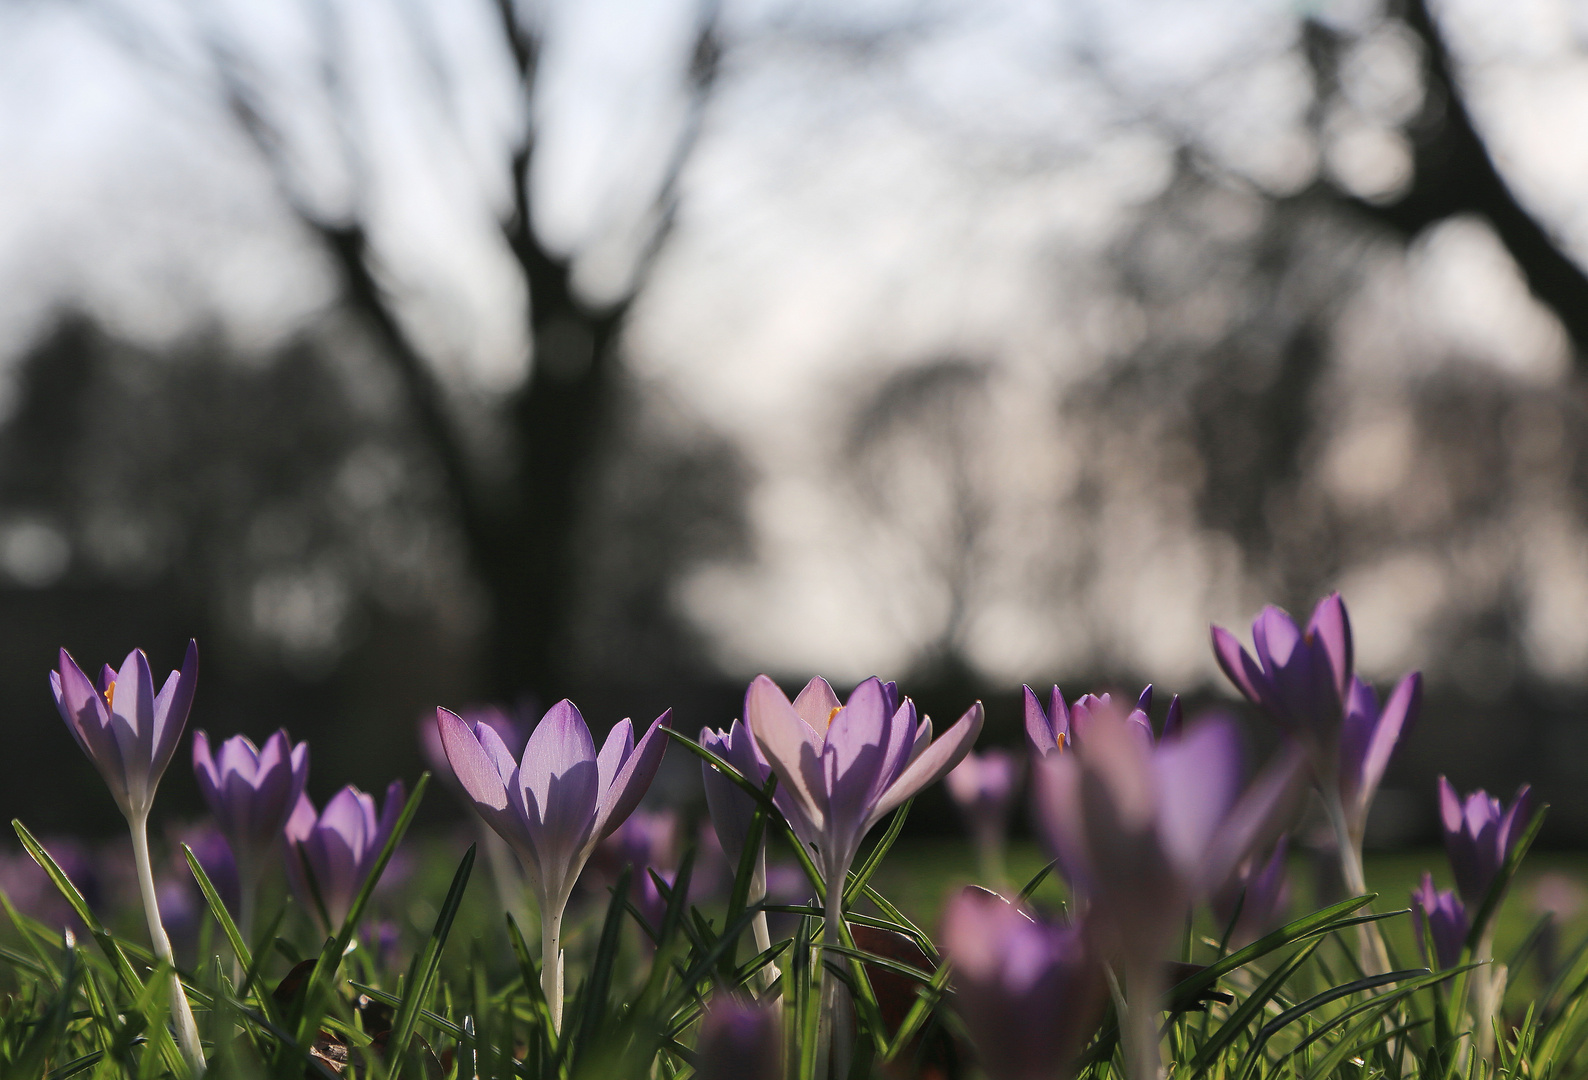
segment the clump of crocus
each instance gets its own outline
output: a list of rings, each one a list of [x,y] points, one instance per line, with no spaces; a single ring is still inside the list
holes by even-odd
[[[157,695],[148,661],[141,649],[128,654],[119,672],[104,666],[97,685],[88,679],[64,648],[60,652],[58,670],[51,673],[51,683],[58,709],[72,735],[100,772],[129,825],[142,901],[156,957],[174,964],[170,941],[162,925],[147,837],[147,822],[157,786],[181,738],[193,701],[198,665],[197,643],[190,640],[181,671],[172,671]],[[198,1032],[183,987],[172,971],[172,1009],[183,1054],[195,1071],[204,1068]]]
[[[1367,892],[1362,859],[1362,841],[1373,797],[1396,745],[1415,720],[1421,699],[1421,675],[1413,672],[1402,679],[1381,710],[1373,690],[1354,675],[1354,648],[1348,612],[1337,592],[1319,601],[1304,631],[1280,608],[1270,605],[1259,614],[1252,627],[1255,656],[1248,654],[1231,633],[1217,626],[1211,628],[1214,652],[1223,671],[1247,699],[1260,708],[1310,751],[1314,779],[1334,830],[1344,884],[1354,896]],[[1375,926],[1362,926],[1363,965],[1387,971],[1387,956]]]
[[[451,769],[483,818],[509,843],[528,870],[540,903],[543,948],[542,985],[556,1028],[561,1028],[563,973],[560,927],[569,896],[595,846],[629,816],[652,781],[666,747],[661,728],[668,723],[672,710],[662,713],[637,744],[629,718],[615,726],[597,755],[588,726],[573,704],[565,699],[548,710],[527,741],[518,762],[497,732],[487,724],[470,723],[443,707],[436,710],[439,732]]]
[[[983,1069],[991,1080],[1062,1080],[1074,1075],[1076,1061],[1101,1019],[1108,998],[1102,969],[1079,929],[1045,923],[993,893],[970,886],[950,900],[943,922],[943,947],[953,967],[954,1001],[976,1046]]]
[[[342,789],[317,813],[308,795],[301,795],[284,829],[287,874],[295,895],[320,919],[327,934],[334,932],[343,922],[390,837],[404,806],[407,794],[402,780],[394,780],[387,788],[384,805],[378,809],[374,798],[351,784]]]
[[[1084,694],[1067,707],[1059,685],[1051,687],[1048,706],[1044,706],[1030,686],[1023,686],[1025,732],[1033,757],[1039,759],[1060,751],[1082,736],[1094,714],[1121,711],[1107,692],[1101,695]],[[1154,687],[1149,683],[1140,694],[1134,708],[1123,714],[1131,725],[1133,733],[1151,742],[1154,738],[1150,715]],[[1177,736],[1183,724],[1180,700],[1176,694],[1172,699],[1166,715],[1163,732],[1165,737]]]
[[[1441,970],[1455,966],[1459,961],[1470,930],[1466,906],[1454,890],[1436,888],[1431,874],[1425,873],[1420,887],[1411,894],[1413,924],[1418,944],[1431,966]],[[1431,951],[1425,938],[1425,923],[1433,946]]]
[[[1230,881],[1213,896],[1210,906],[1218,926],[1228,930],[1228,946],[1237,949],[1282,925],[1289,907],[1290,892],[1286,866],[1288,851],[1288,836],[1281,836],[1266,860],[1253,857],[1243,861]]]
[[[779,1010],[774,1003],[752,1003],[720,990],[709,1001],[702,1016],[696,1048],[696,1077],[700,1080],[779,1080],[784,1075],[782,1067],[782,1037]]]
[[[839,944],[844,882],[863,838],[882,818],[956,766],[970,749],[983,726],[983,708],[977,702],[940,738],[933,742],[931,720],[918,721],[914,704],[906,697],[901,703],[896,685],[872,678],[861,683],[842,706],[826,680],[813,679],[793,703],[765,674],[749,684],[744,719],[785,793],[785,814],[798,837],[810,848],[826,888],[823,946]],[[823,966],[823,1024],[830,1033],[836,984]],[[827,1068],[830,1038],[818,1036],[817,1076]]]
[[[222,743],[218,754],[212,754],[207,733],[199,729],[193,738],[193,760],[198,786],[236,860],[240,902],[238,925],[246,939],[251,932],[259,882],[275,851],[283,829],[302,795],[309,767],[309,749],[306,742],[293,747],[285,730],[277,730],[260,749],[244,735],[235,736]]]
[[[992,749],[980,754],[971,751],[944,779],[945,786],[964,817],[972,837],[984,877],[991,881],[1001,881],[1004,876],[1004,848],[1010,812],[1021,781],[1021,762],[1010,752],[1000,749]]]
[[[1482,903],[1521,835],[1531,821],[1534,806],[1530,788],[1526,783],[1520,787],[1508,807],[1480,788],[1462,799],[1444,776],[1438,779],[1440,816],[1445,845],[1457,887],[1465,904],[1473,908]]]
[[[1188,725],[1180,737],[1155,744],[1144,742],[1120,712],[1098,712],[1072,751],[1048,756],[1033,772],[1038,823],[1074,888],[1087,905],[1084,920],[1089,939],[1103,959],[1116,966],[1128,993],[1121,1019],[1131,1076],[1138,1080],[1156,1077],[1160,1068],[1156,1019],[1164,989],[1163,962],[1170,958],[1190,906],[1219,890],[1254,847],[1280,832],[1305,762],[1299,752],[1288,751],[1243,792],[1240,746],[1233,722],[1221,716]]]

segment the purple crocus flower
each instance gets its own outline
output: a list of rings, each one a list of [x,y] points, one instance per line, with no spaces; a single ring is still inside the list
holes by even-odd
[[[307,794],[301,795],[283,831],[287,842],[286,868],[295,894],[311,911],[318,911],[314,898],[316,889],[330,923],[325,930],[330,933],[345,920],[356,897],[387,842],[406,801],[406,787],[399,778],[388,786],[383,807],[378,809],[374,798],[351,784],[343,788],[317,813]],[[313,890],[305,871],[305,863],[313,878]]]
[[[1252,625],[1255,658],[1247,653],[1234,636],[1217,625],[1211,629],[1214,652],[1223,671],[1246,697],[1321,751],[1332,753],[1337,744],[1351,682],[1354,661],[1351,629],[1345,605],[1336,592],[1319,602],[1303,632],[1286,612],[1272,605],[1265,607]]]
[[[1255,845],[1278,832],[1305,764],[1300,752],[1292,748],[1242,793],[1240,746],[1233,721],[1220,716],[1187,726],[1181,737],[1154,745],[1145,743],[1116,709],[1097,714],[1073,751],[1043,759],[1034,773],[1037,821],[1077,893],[1089,903],[1084,921],[1090,938],[1102,955],[1118,964],[1129,988],[1131,1036],[1127,1042],[1133,1075],[1144,1076],[1158,1071],[1157,1033],[1152,1020],[1162,992],[1162,961],[1168,958],[1190,905],[1222,887]]]
[[[703,761],[701,767],[707,805],[717,836],[731,867],[736,868],[757,807],[756,801],[709,763]],[[763,787],[771,770],[750,732],[739,720],[735,719],[726,731],[702,728],[699,738],[700,744],[726,762],[752,783]],[[774,800],[780,795],[786,800],[787,796],[780,791],[774,794]]]
[[[1470,928],[1466,907],[1454,890],[1436,890],[1431,874],[1425,873],[1421,886],[1411,894],[1413,925],[1419,948],[1429,960],[1430,965],[1442,969],[1453,967],[1459,962]],[[1424,922],[1433,940],[1433,951],[1430,957],[1424,934]]]
[[[222,743],[218,754],[212,754],[207,733],[199,729],[193,739],[193,761],[199,789],[236,856],[244,879],[251,879],[263,868],[266,856],[273,850],[283,829],[299,803],[308,774],[309,750],[307,742],[293,746],[285,730],[278,730],[259,748],[244,735],[237,735]]]
[[[878,821],[925,787],[946,775],[968,753],[983,724],[983,709],[976,703],[939,739],[933,741],[931,720],[918,722],[914,703],[907,698],[900,702],[896,685],[871,678],[860,684],[841,707],[825,680],[812,680],[795,706],[767,675],[756,677],[747,691],[745,711],[748,726],[787,795],[791,826],[815,849],[826,880],[842,882],[864,836]]]
[[[766,675],[758,676],[747,689],[745,721],[785,793],[785,815],[796,834],[813,852],[827,891],[822,946],[836,946],[843,917],[842,896],[848,872],[865,834],[887,814],[955,767],[971,748],[983,725],[983,707],[977,702],[942,737],[933,742],[931,720],[918,721],[914,704],[907,697],[901,703],[896,685],[871,678],[861,683],[842,706],[826,681],[814,678],[793,703]],[[834,1044],[834,1024],[838,1021],[837,984],[822,967],[821,1015],[815,1073],[824,1076]]]
[[[748,1003],[731,994],[718,991],[704,1009],[696,1050],[697,1060],[695,1075],[700,1080],[781,1080],[782,1037],[778,1006],[773,1003]]]
[[[1102,970],[1080,930],[1041,922],[992,892],[969,886],[950,900],[943,922],[943,949],[953,964],[954,1002],[974,1041],[983,1068],[991,1080],[1062,1080],[1074,1074],[1076,1060],[1101,1019],[1108,998]]]
[[[1459,892],[1466,905],[1474,908],[1481,904],[1519,837],[1531,820],[1533,808],[1530,786],[1524,784],[1519,788],[1508,808],[1479,788],[1462,800],[1444,776],[1438,780],[1440,812],[1446,849]]]
[[[658,716],[637,745],[629,718],[614,726],[598,755],[587,724],[573,703],[564,699],[547,711],[527,741],[518,762],[492,726],[469,723],[443,707],[437,710],[438,729],[450,766],[482,817],[511,845],[529,871],[540,902],[543,950],[543,984],[554,1022],[560,1027],[562,997],[561,922],[570,893],[596,845],[629,816],[650,784],[665,750],[666,740],[660,730],[670,721],[671,709]]]
[[[1013,754],[1003,749],[992,749],[980,754],[971,751],[944,779],[945,786],[967,822],[985,874],[996,878],[1002,875],[1002,853],[1011,807],[1021,781],[1021,764]]]
[[[147,820],[157,786],[179,742],[193,702],[198,666],[197,642],[190,640],[181,671],[172,671],[157,695],[146,655],[137,648],[127,655],[119,672],[104,666],[97,685],[89,680],[63,647],[59,653],[59,669],[51,673],[51,683],[58,710],[74,738],[98,769],[128,822],[142,902],[156,957],[173,965],[171,980],[172,1011],[183,1056],[194,1071],[203,1072],[204,1059],[195,1020],[180,980],[175,976],[173,951],[162,921],[147,839]]]
[[[1281,836],[1266,861],[1250,858],[1243,862],[1232,879],[1212,897],[1210,906],[1219,928],[1227,927],[1235,920],[1229,939],[1230,948],[1238,948],[1283,925],[1289,907],[1290,891],[1286,868],[1289,836]]]
[[[1094,714],[1114,710],[1115,705],[1110,694],[1080,696],[1072,705],[1066,706],[1060,687],[1054,684],[1049,695],[1049,704],[1045,707],[1030,686],[1024,686],[1024,713],[1027,741],[1035,759],[1039,759],[1060,751],[1080,737]],[[1126,716],[1134,726],[1138,736],[1143,735],[1151,742],[1153,735],[1150,713],[1154,687],[1149,683],[1141,693],[1134,708]],[[1183,725],[1180,697],[1176,694],[1172,699],[1164,722],[1163,737],[1177,737]]]
[[[465,723],[474,726],[483,725],[491,727],[504,744],[510,747],[522,746],[527,738],[531,727],[528,718],[494,705],[483,705],[461,710],[458,714]],[[422,750],[430,770],[467,800],[467,795],[458,784],[448,760],[439,729],[432,716],[426,716],[419,721],[419,736]]]
[[[58,670],[51,673],[51,684],[59,712],[75,739],[102,775],[124,815],[130,820],[146,819],[157,785],[177,746],[192,705],[198,666],[197,642],[190,640],[181,671],[173,671],[156,695],[150,667],[144,651],[136,649],[128,654],[119,672],[104,666],[97,686],[89,680],[65,649],[60,650]]]

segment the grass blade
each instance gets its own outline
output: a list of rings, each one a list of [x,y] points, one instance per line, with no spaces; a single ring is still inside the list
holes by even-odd
[[[433,984],[444,947],[465,892],[476,856],[477,846],[471,843],[460,863],[425,947],[411,962],[405,985],[405,996],[394,1018],[388,1043],[388,1053],[394,1056],[393,1078],[400,1077],[408,1058],[408,1047],[415,1023]]]

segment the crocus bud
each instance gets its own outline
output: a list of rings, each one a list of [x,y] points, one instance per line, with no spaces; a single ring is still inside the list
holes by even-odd
[[[316,891],[329,920],[328,933],[342,923],[386,843],[407,800],[404,782],[395,779],[387,789],[384,807],[378,811],[374,798],[351,785],[342,788],[318,814],[308,796],[302,794],[285,828],[287,873],[295,894],[311,911],[318,910],[314,899]],[[304,869],[313,875],[312,889]]]
[[[59,653],[59,669],[51,673],[51,683],[58,709],[69,730],[103,777],[123,814],[131,821],[146,819],[157,786],[178,744],[193,701],[198,665],[196,642],[190,641],[181,671],[172,671],[157,695],[154,691],[149,663],[142,650],[133,650],[126,658],[119,673],[105,665],[96,687],[63,648]]]
[[[207,733],[199,729],[193,739],[193,761],[199,789],[247,876],[257,872],[274,846],[303,793],[309,766],[307,742],[292,746],[285,730],[277,730],[259,750],[247,737],[238,734],[222,743],[218,754],[212,754]]]
[[[1480,906],[1493,882],[1531,818],[1533,806],[1529,785],[1523,784],[1507,808],[1481,788],[1462,799],[1442,775],[1438,783],[1441,821],[1446,849],[1459,892],[1464,903],[1470,907]]]
[[[713,766],[702,761],[702,776],[708,808],[717,837],[728,860],[731,871],[737,868],[756,808],[756,801]],[[700,734],[700,744],[725,761],[752,783],[764,785],[771,769],[760,753],[750,731],[736,718],[726,732],[703,728]]]
[[[782,1077],[781,1058],[782,1037],[777,1006],[769,1003],[747,1003],[731,995],[718,991],[704,1010],[696,1051],[697,1055],[696,1077],[700,1080],[778,1080]]]
[[[1442,969],[1451,967],[1458,963],[1470,928],[1466,907],[1453,890],[1440,890],[1435,888],[1431,874],[1425,874],[1421,885],[1411,896],[1413,924],[1419,948],[1429,960],[1430,965]],[[1431,956],[1425,937],[1425,923],[1434,943]]]
[[[1045,923],[987,890],[969,887],[949,903],[943,927],[944,950],[953,963],[954,1000],[976,1046],[983,1068],[992,1080],[1061,1080],[1074,1075],[1076,1059],[1099,1024],[1108,997],[1102,971],[1079,930]]]

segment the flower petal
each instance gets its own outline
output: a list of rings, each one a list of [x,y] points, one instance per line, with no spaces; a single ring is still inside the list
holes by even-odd
[[[1183,877],[1196,878],[1216,832],[1238,797],[1241,775],[1241,749],[1233,722],[1222,716],[1193,723],[1179,739],[1160,745],[1150,759],[1156,781],[1158,830],[1166,851]]]
[[[1310,757],[1305,747],[1291,741],[1249,786],[1222,823],[1197,876],[1204,894],[1215,891],[1225,884],[1240,862],[1254,850],[1271,842],[1290,825],[1296,802],[1304,790],[1310,767]]]
[[[1399,741],[1415,723],[1420,710],[1422,691],[1421,673],[1413,672],[1402,679],[1383,706],[1361,757],[1357,801],[1364,813],[1371,802]]]
[[[875,822],[921,790],[940,779],[958,764],[971,749],[980,733],[984,722],[983,705],[978,701],[949,729],[921,753],[884,792],[869,816],[869,824]]]
[[[153,704],[153,754],[151,771],[151,786],[162,777],[177,747],[188,720],[195,694],[199,662],[196,640],[190,639],[180,672],[172,672]]]
[[[1024,722],[1028,742],[1035,756],[1041,757],[1058,750],[1058,745],[1054,725],[1045,711],[1036,695],[1029,685],[1023,686]]]
[[[759,675],[750,685],[746,693],[745,720],[769,765],[779,778],[779,792],[786,792],[809,822],[818,829],[824,821],[827,802],[820,761],[821,743],[818,736],[802,718],[777,685],[765,675]]]
[[[1307,633],[1321,643],[1329,661],[1337,694],[1342,701],[1346,699],[1354,667],[1354,649],[1348,613],[1339,592],[1334,592],[1318,602],[1309,621]]]
[[[1216,659],[1224,673],[1249,701],[1257,704],[1263,700],[1262,688],[1266,682],[1262,672],[1252,658],[1231,633],[1218,626],[1212,626],[1211,631],[1212,644]]]
[[[597,757],[598,778],[600,790],[604,795],[611,787],[623,764],[632,753],[635,747],[632,719],[625,718],[612,728]]]
[[[110,728],[121,752],[128,793],[134,811],[146,807],[159,776],[152,775],[154,748],[154,693],[151,674],[146,655],[139,649],[134,649],[128,655],[118,673],[110,711]]]
[[[829,683],[823,678],[816,676],[811,679],[792,702],[794,710],[815,732],[822,733],[826,731],[834,711],[840,707],[841,703]]]
[[[608,835],[631,814],[645,793],[653,779],[665,752],[668,741],[660,729],[670,726],[672,710],[668,709],[657,718],[624,761],[612,782],[601,794],[591,835],[592,841],[598,841]]]

